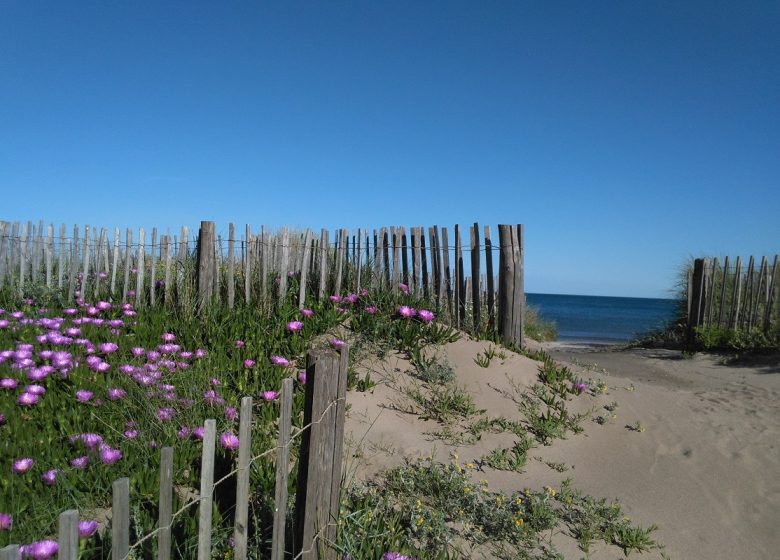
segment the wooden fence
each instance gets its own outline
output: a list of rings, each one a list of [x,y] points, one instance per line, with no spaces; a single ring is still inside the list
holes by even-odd
[[[329,230],[296,232],[284,227],[274,232],[263,225],[258,232],[247,225],[240,236],[231,222],[226,239],[217,233],[215,222],[203,221],[196,237],[191,237],[188,227],[182,227],[178,235],[162,234],[155,227],[148,238],[145,229],[127,229],[123,238],[119,229],[69,227],[19,222],[0,222],[0,286],[13,286],[22,293],[33,284],[63,290],[70,301],[77,297],[132,302],[136,306],[178,305],[188,309],[217,303],[233,308],[236,304],[274,306],[289,295],[291,275],[297,279],[297,304],[303,308],[309,299],[379,287],[399,291],[404,283],[412,294],[432,300],[443,320],[458,328],[475,333],[496,330],[504,341],[521,347],[525,301],[523,274],[523,226],[498,225],[499,245],[493,242],[490,227],[474,223],[464,236],[458,224],[450,232],[447,227],[384,227],[377,229],[337,230],[332,237]],[[494,260],[498,250],[498,273]]]
[[[688,339],[691,343],[694,339],[697,327],[717,327],[722,329],[747,331],[759,329],[768,334],[778,322],[780,291],[780,269],[778,265],[778,256],[774,255],[771,264],[766,256],[761,258],[759,267],[756,269],[756,259],[751,255],[745,267],[741,256],[733,261],[727,256],[722,263],[717,259],[696,259],[688,275],[688,287],[687,291],[688,303]]]
[[[206,420],[203,441],[200,491],[198,497],[173,512],[173,448],[167,447],[161,450],[158,528],[150,534],[138,536],[131,546],[129,477],[114,481],[111,514],[111,560],[123,560],[139,556],[141,546],[151,539],[157,538],[157,560],[171,559],[171,530],[174,519],[187,513],[194,506],[199,506],[197,560],[211,559],[213,494],[216,487],[231,477],[236,476],[236,489],[234,539],[234,559],[245,560],[248,556],[248,506],[251,492],[249,476],[251,464],[276,453],[276,475],[271,553],[271,560],[281,560],[290,549],[296,560],[336,560],[337,552],[329,545],[335,542],[340,498],[348,356],[348,346],[337,352],[329,349],[312,350],[308,354],[303,428],[292,434],[293,379],[288,377],[282,383],[277,447],[251,457],[252,396],[241,400],[237,468],[215,482],[214,475],[216,436],[216,420]],[[77,560],[79,548],[79,511],[69,510],[59,514],[58,541],[60,560]],[[301,438],[294,519],[294,541],[291,547],[285,542],[288,494],[289,450],[293,438]],[[20,545],[8,545],[0,550],[0,560],[18,560]]]

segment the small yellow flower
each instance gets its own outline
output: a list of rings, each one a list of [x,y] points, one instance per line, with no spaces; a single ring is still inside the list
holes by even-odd
[[[421,516],[420,516],[417,521],[417,525],[420,526],[424,524],[425,523],[425,519]]]
[[[522,518],[519,517],[515,519],[515,524],[518,528],[523,526],[524,522]]]
[[[474,464],[472,463],[467,463],[466,467],[468,468],[466,469],[472,469],[474,468]]]

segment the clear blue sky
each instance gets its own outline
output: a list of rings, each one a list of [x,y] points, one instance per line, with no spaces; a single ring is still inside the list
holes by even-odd
[[[212,218],[224,232],[228,223],[316,228],[521,223],[526,227],[526,287],[529,292],[664,297],[674,285],[677,268],[690,256],[775,254],[780,242],[780,2],[518,2],[162,2],[0,1],[0,219],[167,229]]]

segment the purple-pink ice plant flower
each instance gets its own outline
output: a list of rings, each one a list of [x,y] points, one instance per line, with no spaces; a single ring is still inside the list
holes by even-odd
[[[264,400],[267,401],[273,401],[277,399],[279,395],[276,391],[271,390],[269,391],[264,391],[262,395]]]
[[[0,512],[0,531],[10,531],[12,524],[13,520],[12,515],[8,513]]]
[[[329,342],[330,346],[335,349],[342,349],[346,345],[346,341],[336,338],[329,340]]]
[[[78,531],[80,539],[87,539],[93,536],[97,532],[99,525],[97,521],[91,520],[84,520],[79,522],[78,527]]]
[[[290,364],[289,360],[281,356],[275,355],[270,358],[272,359],[271,360],[272,364],[277,366],[284,367],[288,367]]]
[[[407,318],[411,318],[415,316],[416,312],[414,308],[407,306],[401,306],[398,311],[399,315],[402,317]]]
[[[16,474],[23,474],[27,472],[32,468],[34,464],[34,460],[30,457],[26,457],[14,461],[12,465],[12,471]]]
[[[238,449],[239,445],[239,438],[235,435],[229,432],[225,432],[220,435],[220,445],[225,449],[231,451]]]
[[[289,332],[298,332],[302,330],[304,325],[301,321],[292,321],[288,322],[286,327]]]
[[[434,313],[430,311],[425,309],[422,309],[418,311],[417,316],[424,322],[428,323],[432,322],[435,318],[435,317]]]

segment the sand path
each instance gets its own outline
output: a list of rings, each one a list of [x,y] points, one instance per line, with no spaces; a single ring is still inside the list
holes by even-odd
[[[723,366],[715,356],[700,355],[684,360],[679,353],[658,350],[598,351],[552,344],[545,348],[555,359],[570,364],[583,378],[606,383],[606,393],[582,395],[571,403],[573,411],[593,411],[584,424],[585,432],[531,450],[525,471],[520,473],[475,468],[475,478],[488,480],[492,489],[510,492],[526,487],[537,489],[573,478],[574,486],[595,497],[618,498],[631,519],[645,527],[653,522],[660,527],[653,537],[666,546],[664,552],[673,559],[772,559],[780,556],[780,370],[777,359],[758,364]],[[349,393],[350,410],[347,421],[350,475],[365,478],[403,462],[405,457],[433,456],[444,462],[456,451],[463,462],[475,461],[496,447],[510,447],[515,438],[510,434],[486,434],[473,445],[449,446],[429,434],[440,427],[413,414],[400,389],[415,381],[409,376],[410,364],[395,354],[363,365],[379,383],[372,392]],[[507,351],[505,359],[494,359],[488,368],[479,367],[473,359],[490,344],[463,339],[440,350],[455,371],[458,383],[473,395],[477,405],[491,415],[519,419],[516,405],[504,395],[514,385],[527,386],[535,382],[538,363]],[[554,542],[567,559],[584,557],[574,540],[561,533]],[[622,558],[621,549],[601,544],[589,558]],[[562,473],[550,468],[548,462],[563,463],[571,467]],[[614,401],[619,404],[614,417],[603,407]],[[603,425],[591,420],[598,415],[608,420]],[[661,558],[659,550],[640,557]],[[641,423],[642,432],[627,428]]]

